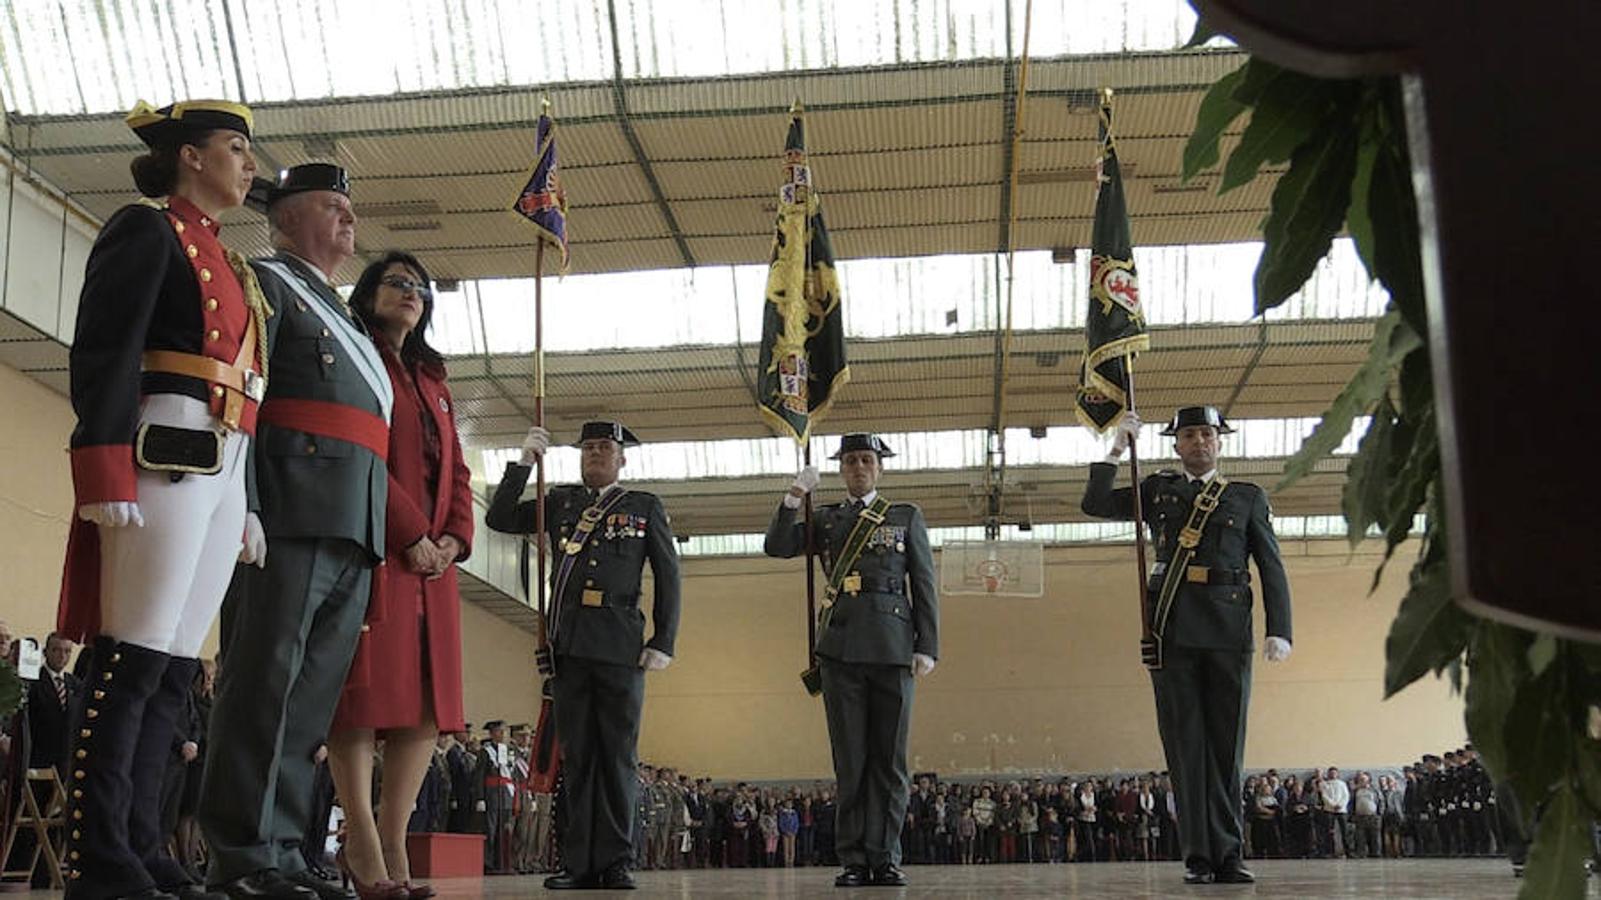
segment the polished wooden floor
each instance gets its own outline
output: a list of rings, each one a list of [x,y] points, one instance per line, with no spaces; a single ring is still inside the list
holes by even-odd
[[[1256,861],[1251,865],[1259,880],[1255,885],[1219,885],[1188,887],[1181,883],[1182,870],[1177,863],[1120,863],[1077,865],[915,866],[906,868],[912,885],[898,890],[872,888],[848,891],[833,888],[834,871],[822,868],[709,870],[637,873],[637,892],[574,891],[573,897],[775,898],[858,897],[867,900],[881,896],[1007,898],[1197,898],[1252,897],[1321,900],[1328,898],[1393,898],[1397,900],[1466,900],[1515,897],[1520,882],[1513,877],[1510,865],[1503,859],[1434,860]],[[435,880],[441,900],[527,897],[545,893],[539,876]],[[1591,880],[1589,897],[1601,897],[1600,878]],[[12,897],[59,898],[54,892],[35,892]]]
[[[1473,900],[1515,897],[1519,884],[1503,859],[1430,860],[1256,861],[1251,865],[1259,880],[1255,885],[1184,886],[1178,863],[1119,863],[1076,865],[914,866],[906,868],[912,885],[898,890],[874,888],[849,891],[833,888],[834,870],[817,868],[706,870],[637,873],[638,890],[631,892],[573,891],[573,897],[682,898],[720,897],[725,898],[899,897],[1046,898],[1217,898],[1250,897],[1313,900],[1331,898],[1388,898],[1392,900]],[[541,876],[434,880],[441,900],[520,898],[544,894]],[[59,892],[8,893],[15,898],[59,898]],[[1588,897],[1601,897],[1601,878],[1591,880]]]
[[[912,885],[902,889],[843,890],[832,887],[835,871],[821,868],[672,871],[636,873],[639,890],[632,892],[580,892],[574,896],[771,898],[856,897],[866,900],[883,896],[921,897],[1017,898],[1189,898],[1255,897],[1312,900],[1327,898],[1391,898],[1397,900],[1472,900],[1515,897],[1519,884],[1505,859],[1431,860],[1256,861],[1251,865],[1259,880],[1255,885],[1184,886],[1178,863],[1118,863],[1079,865],[915,866],[906,869]],[[540,878],[528,876],[436,883],[442,900],[525,897],[543,892]],[[1601,898],[1601,879],[1594,879],[1588,896]]]

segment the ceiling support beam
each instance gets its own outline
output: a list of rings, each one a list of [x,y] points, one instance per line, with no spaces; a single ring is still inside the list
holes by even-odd
[[[614,67],[611,90],[616,121],[652,194],[657,207],[686,267],[695,268],[697,264],[667,199],[629,116],[626,89],[620,52],[615,5],[615,0],[608,0],[607,9]]]

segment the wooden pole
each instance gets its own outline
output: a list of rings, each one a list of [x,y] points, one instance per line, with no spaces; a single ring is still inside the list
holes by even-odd
[[[536,489],[535,508],[537,560],[537,605],[539,624],[536,640],[538,649],[548,649],[547,556],[545,455],[541,454],[536,460]],[[534,412],[535,424],[540,427],[545,426],[544,407],[545,394],[542,315],[542,272],[545,244],[541,239],[536,245],[535,292]]]
[[[812,492],[808,491],[803,498],[804,522],[804,532],[806,536],[806,586],[808,643],[807,660],[808,666],[815,666],[816,662],[815,652],[816,640],[817,615],[815,593],[815,575],[813,563],[815,554],[812,533],[812,521],[813,511]],[[803,453],[803,465],[810,466],[812,462],[809,434]]]
[[[1131,435],[1129,445],[1131,468],[1133,519],[1134,517],[1138,583],[1142,628],[1141,635],[1143,641],[1150,641],[1153,637],[1151,608],[1147,587],[1148,570],[1146,552],[1145,532],[1143,521],[1140,472],[1136,436]],[[1125,358],[1125,371],[1127,386],[1127,412],[1135,412],[1133,364],[1133,356],[1128,354]]]

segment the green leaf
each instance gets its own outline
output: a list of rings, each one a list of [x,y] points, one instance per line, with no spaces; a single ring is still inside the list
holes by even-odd
[[[1233,98],[1233,92],[1244,81],[1246,69],[1254,63],[1248,62],[1219,79],[1203,98],[1198,111],[1195,128],[1184,148],[1181,179],[1186,182],[1203,169],[1216,165],[1220,157],[1219,145],[1222,134],[1248,107]]]
[[[1289,169],[1281,178],[1272,195],[1269,214],[1264,224],[1264,249],[1255,274],[1255,311],[1258,315],[1281,304],[1305,284],[1319,260],[1325,256],[1345,219],[1356,160],[1356,137],[1348,123],[1330,122],[1294,152]],[[1244,139],[1230,159],[1231,165],[1244,147]]]
[[[1368,358],[1324,414],[1319,423],[1286,464],[1283,476],[1273,490],[1281,491],[1309,472],[1315,464],[1338,448],[1349,432],[1354,418],[1372,408],[1387,387],[1390,370],[1421,343],[1416,335],[1402,324],[1398,313],[1392,309],[1377,321]]]
[[[1372,268],[1409,325],[1420,334],[1427,334],[1427,320],[1421,262],[1418,211],[1411,178],[1411,166],[1398,80],[1386,83],[1381,106],[1384,139],[1376,156],[1368,192],[1368,211],[1371,222],[1374,253]]]
[[[1448,569],[1442,559],[1433,565],[1415,570],[1410,588],[1400,605],[1386,641],[1385,698],[1392,696],[1431,670],[1438,671],[1461,656],[1466,646],[1472,619],[1451,600]]]
[[[1343,132],[1349,137],[1350,123],[1344,123],[1340,129],[1331,131],[1329,110],[1342,95],[1349,93],[1349,83],[1317,78],[1281,68],[1254,99],[1251,119],[1225,165],[1218,193],[1222,194],[1253,180],[1264,163],[1283,163],[1304,145],[1315,150],[1328,144],[1328,137]],[[1349,190],[1350,176],[1347,172],[1345,187]]]
[[[1539,799],[1545,797],[1565,774],[1575,725],[1574,717],[1570,713],[1567,693],[1563,689],[1560,667],[1549,667],[1545,673],[1522,683],[1517,689],[1511,710],[1506,720],[1506,734],[1516,736],[1516,740],[1508,745],[1506,776],[1521,799],[1532,808]]]
[[[1378,280],[1372,221],[1370,209],[1370,192],[1375,163],[1380,150],[1378,142],[1370,137],[1365,130],[1358,148],[1356,168],[1352,183],[1351,202],[1346,214],[1346,228],[1371,279]]]
[[[1478,620],[1467,650],[1470,676],[1465,693],[1465,721],[1469,735],[1496,781],[1503,780],[1507,769],[1506,723],[1520,685],[1532,677],[1526,663],[1526,653],[1533,634],[1522,629],[1486,620]]]
[[[1576,792],[1566,784],[1552,796],[1541,817],[1537,835],[1531,849],[1518,900],[1559,900],[1563,898],[1581,898],[1585,896],[1587,877],[1583,862],[1593,853],[1591,828],[1594,815],[1585,808]]]
[[[1397,414],[1387,395],[1383,396],[1371,417],[1369,428],[1347,466],[1347,478],[1342,490],[1341,506],[1348,525],[1347,541],[1353,548],[1365,539],[1369,525],[1379,522],[1388,503],[1388,478],[1396,435]]]
[[[1432,413],[1434,403],[1431,362],[1427,344],[1420,344],[1401,361],[1399,382],[1402,414],[1410,419],[1420,418],[1427,412]]]
[[[1555,637],[1549,634],[1542,634],[1536,638],[1527,651],[1527,663],[1530,671],[1536,676],[1541,675],[1556,658],[1557,650],[1557,641]]]
[[[1189,49],[1202,46],[1218,34],[1204,20],[1198,16],[1191,38],[1180,49]]]
[[[1592,739],[1586,734],[1576,735],[1575,755],[1580,785],[1584,798],[1593,812],[1601,816],[1601,742]]]
[[[1440,469],[1438,434],[1431,406],[1412,430],[1415,434],[1406,458],[1393,473],[1389,487],[1388,506],[1384,514],[1386,549],[1375,576],[1375,584],[1394,552],[1410,535],[1415,515],[1428,499],[1432,490],[1437,492]]]
[[[0,659],[0,717],[8,717],[15,713],[22,703],[24,688],[22,681],[15,670],[7,661]]]

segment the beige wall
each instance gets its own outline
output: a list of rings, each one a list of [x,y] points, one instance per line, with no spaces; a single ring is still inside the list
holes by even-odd
[[[941,664],[918,688],[910,744],[913,767],[949,773],[1163,769],[1148,678],[1139,664],[1129,547],[1074,547],[1047,551],[1047,595],[1040,600],[949,596],[942,605]],[[693,772],[754,779],[827,778],[830,768],[820,700],[806,697],[796,677],[804,663],[803,581],[798,561],[692,559],[685,564],[683,625],[673,668],[648,677],[641,756]],[[1289,662],[1270,666],[1258,658],[1246,758],[1249,767],[1398,764],[1463,742],[1461,703],[1441,680],[1427,679],[1387,703],[1382,702],[1383,641],[1405,580],[1406,562],[1398,561],[1376,595],[1366,596],[1375,559],[1369,546],[1351,558],[1343,541],[1294,541],[1284,546],[1294,596],[1295,650]]]
[[[914,766],[947,772],[1139,769],[1161,766],[1148,681],[1137,660],[1127,547],[1052,548],[1047,555],[1047,596],[1040,600],[949,597],[943,605],[941,664],[919,687],[911,740]],[[803,583],[797,561],[700,558],[684,563],[684,620],[673,668],[648,676],[641,756],[718,777],[787,778],[827,777],[829,762],[820,702],[803,694],[796,676],[804,664]],[[1246,762],[1249,766],[1395,763],[1463,741],[1460,701],[1439,680],[1427,679],[1388,703],[1380,703],[1384,636],[1404,583],[1406,561],[1397,561],[1378,594],[1365,594],[1375,560],[1368,546],[1352,559],[1338,540],[1285,544],[1295,601],[1296,653],[1283,665],[1258,664]],[[72,493],[65,449],[73,421],[67,401],[10,368],[0,370],[0,525],[0,614],[17,633],[42,637],[52,626]],[[528,634],[468,603],[463,607],[465,700],[468,720],[530,720],[538,713]]]
[[[73,501],[69,463],[66,451],[74,420],[67,400],[10,367],[0,366],[0,473],[0,593],[0,618],[8,622],[16,636],[32,635],[41,640],[53,628],[69,517]]]

